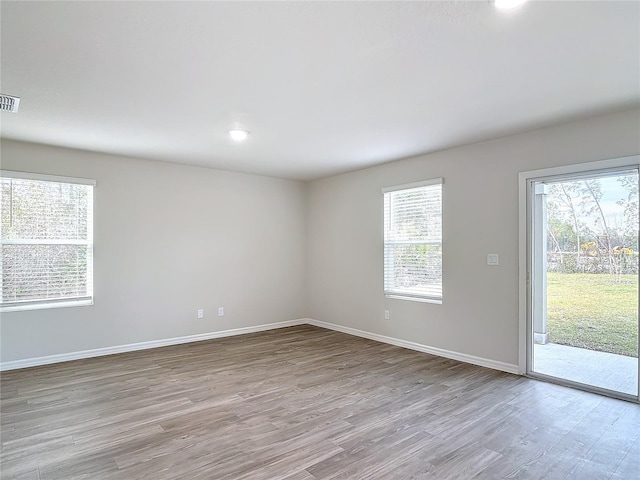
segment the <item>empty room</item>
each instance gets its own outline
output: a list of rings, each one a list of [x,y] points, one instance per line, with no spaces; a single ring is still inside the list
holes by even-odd
[[[0,249],[0,480],[92,480],[547,479],[640,479],[640,415],[638,333],[640,114],[640,2],[507,0],[358,2],[290,1],[0,1]]]

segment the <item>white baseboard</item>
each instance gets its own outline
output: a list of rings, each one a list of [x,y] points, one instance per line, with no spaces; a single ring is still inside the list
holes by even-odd
[[[227,330],[151,341],[142,342],[102,348],[31,358],[0,363],[0,371],[5,371],[82,359],[135,351],[213,339],[258,332],[275,329],[306,324],[308,319],[297,319],[293,320]]]
[[[439,356],[514,374],[519,374],[518,365],[515,365],[429,346],[339,325],[307,318],[293,320],[207,333],[108,347],[40,357],[31,358],[0,363],[0,371],[5,371],[102,356],[168,346],[213,339],[258,332],[293,326],[308,324],[372,340]]]
[[[369,332],[308,318],[303,320],[308,324],[360,337],[430,354],[501,371],[514,374],[519,374],[519,370],[517,365],[465,354],[457,352],[434,347]]]

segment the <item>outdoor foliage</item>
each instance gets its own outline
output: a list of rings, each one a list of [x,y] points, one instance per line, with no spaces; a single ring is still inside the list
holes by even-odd
[[[428,285],[440,283],[442,276],[442,249],[441,244],[411,244],[396,246],[394,253],[394,271],[396,286],[409,287],[414,287],[418,285]]]
[[[90,191],[85,185],[6,178],[2,178],[1,187],[0,225],[2,242],[1,261],[2,282],[0,291],[2,303],[21,301],[87,296],[87,265],[90,231],[89,221],[91,204]]]
[[[442,196],[441,184],[385,193],[385,291],[437,296],[441,295],[442,263],[442,242],[441,238],[442,222],[441,200]]]
[[[636,357],[638,352],[638,175],[634,172],[606,177],[548,183],[547,203],[547,325],[551,342],[559,344]]]
[[[607,211],[603,197],[602,180],[598,178],[550,183],[547,199],[547,262],[549,271],[568,273],[604,273],[620,275],[638,273],[638,176],[635,172],[616,176],[620,194],[616,202],[620,214],[613,216]]]

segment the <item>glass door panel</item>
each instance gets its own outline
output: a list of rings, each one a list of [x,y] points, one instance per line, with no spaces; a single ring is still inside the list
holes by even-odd
[[[527,371],[533,376],[539,375],[563,383],[624,397],[638,397],[638,169],[625,169],[616,171],[596,172],[534,180],[529,183],[530,232],[529,236],[530,278],[529,359]]]

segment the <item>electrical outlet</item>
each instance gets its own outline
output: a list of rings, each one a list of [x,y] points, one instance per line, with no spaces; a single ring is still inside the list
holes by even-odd
[[[224,307],[219,307],[218,310],[218,316],[220,317],[224,316]]]
[[[197,312],[197,318],[199,319],[203,319],[204,317],[204,310],[202,309],[198,309]]]
[[[390,311],[388,310],[384,310],[384,316],[385,320],[389,320],[390,318]]]

